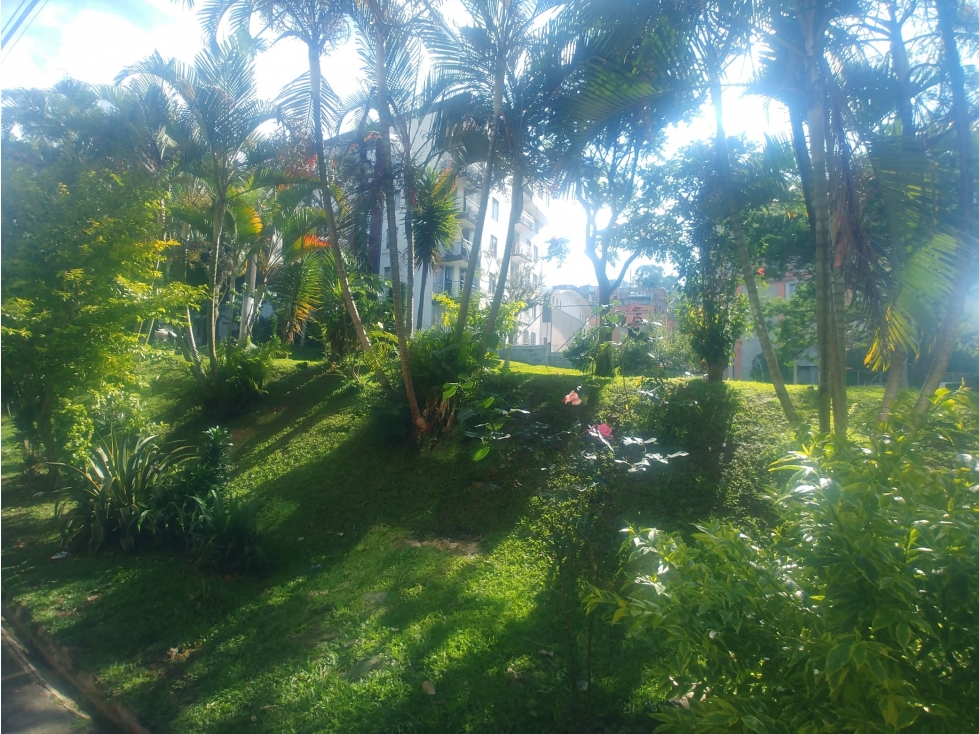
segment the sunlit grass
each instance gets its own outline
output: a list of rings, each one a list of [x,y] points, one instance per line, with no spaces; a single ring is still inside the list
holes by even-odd
[[[379,394],[352,387],[317,366],[297,370],[295,359],[276,365],[281,374],[258,411],[234,422],[236,474],[233,491],[263,500],[260,527],[272,567],[263,575],[222,576],[162,550],[133,556],[105,553],[50,560],[58,545],[51,496],[14,477],[16,443],[4,423],[3,576],[5,597],[27,604],[112,695],[135,707],[146,725],[154,732],[325,731],[343,732],[450,731],[556,731],[568,724],[567,644],[556,600],[548,589],[548,562],[542,550],[534,497],[541,468],[529,463],[471,462],[472,446],[454,440],[418,447],[393,438],[374,410]],[[649,731],[642,695],[645,643],[624,640],[624,630],[596,624],[595,715],[606,731]],[[515,364],[507,383],[519,403],[541,415],[566,410],[559,399],[584,378],[572,371]],[[737,418],[739,437],[757,431],[760,441],[784,440],[786,430],[769,385],[743,384],[732,387],[749,408]],[[616,380],[605,384],[599,416],[624,421],[625,410]],[[441,538],[478,544],[479,552],[470,555],[411,544]],[[859,389],[853,395],[861,410],[878,398]],[[812,410],[806,388],[791,388],[807,412]],[[747,460],[731,464],[740,472],[754,471]],[[434,696],[422,690],[427,680],[435,687]]]

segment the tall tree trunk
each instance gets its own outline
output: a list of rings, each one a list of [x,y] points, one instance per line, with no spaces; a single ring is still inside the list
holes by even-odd
[[[391,386],[382,368],[380,361],[376,359],[351,292],[343,258],[326,168],[322,121],[321,99],[322,77],[319,50],[315,44],[308,44],[308,56],[310,71],[311,94],[316,96],[312,101],[314,127],[315,147],[321,195],[334,264],[343,299],[359,342],[368,363],[372,368],[379,382],[390,391]]]
[[[241,310],[239,321],[239,329],[238,342],[239,346],[246,346],[250,340],[251,328],[253,323],[252,314],[256,307],[255,296],[257,269],[257,253],[252,253],[247,262],[245,282],[243,288]]]
[[[940,385],[958,337],[959,328],[963,317],[965,300],[974,281],[979,250],[974,239],[974,163],[968,98],[966,92],[964,73],[954,31],[957,3],[953,0],[936,0],[937,17],[944,53],[944,71],[952,89],[952,105],[951,114],[956,133],[957,153],[959,168],[959,219],[961,261],[958,273],[938,335],[931,364],[914,406],[915,414],[922,415],[928,410],[931,398]]]
[[[904,40],[899,15],[899,9],[896,0],[889,0],[888,7],[890,18],[886,23],[888,32],[892,69],[898,84],[899,96],[897,101],[898,109],[898,117],[901,121],[902,137],[914,136],[914,124],[910,65]]]
[[[846,396],[845,318],[845,289],[842,271],[842,262],[838,266],[831,263],[830,272],[832,290],[831,315],[831,358],[833,362],[833,369],[831,375],[831,388],[834,422],[834,430],[839,437],[846,437],[848,421],[848,410]]]
[[[499,121],[502,114],[502,102],[505,68],[502,58],[497,58],[496,74],[494,82],[493,117],[490,125],[486,164],[480,198],[480,206],[462,293],[460,299],[460,308],[455,337],[457,341],[461,341],[468,319],[468,311],[474,285],[475,275],[480,260],[481,242],[489,201],[492,184],[495,150]]]
[[[376,274],[380,275],[380,257],[382,246],[382,241],[384,212],[383,201],[378,196],[372,205],[369,212],[368,233],[368,258],[372,272]],[[376,170],[374,175],[379,178]]]
[[[818,399],[819,431],[827,434],[831,429],[830,417],[832,354],[834,336],[832,330],[831,248],[831,233],[829,219],[829,200],[826,159],[826,126],[824,96],[821,74],[822,39],[817,38],[816,9],[810,5],[809,9],[800,13],[799,17],[805,39],[809,97],[807,115],[810,139],[810,154],[813,170],[813,219],[816,256],[817,345],[819,372]]]
[[[405,324],[407,336],[411,336],[414,295],[414,257],[413,224],[412,220],[414,191],[414,169],[411,160],[410,140],[406,133],[402,138],[402,144],[404,151],[403,187],[405,200],[404,227],[406,243],[407,270],[405,276],[406,292],[404,311],[405,309]]]
[[[420,432],[428,431],[428,425],[421,415],[411,373],[401,288],[397,222],[396,212],[394,207],[395,191],[391,154],[390,132],[393,125],[389,106],[386,73],[386,39],[382,29],[383,17],[376,3],[372,2],[376,32],[376,76],[380,131],[380,142],[379,151],[382,173],[382,183],[387,211],[388,247],[392,281],[392,294],[396,330],[402,373],[412,421]]]
[[[880,410],[877,417],[877,422],[883,422],[888,419],[895,403],[902,384],[908,359],[908,353],[902,345],[895,345],[891,357],[891,361],[888,372],[888,377]]]
[[[211,283],[211,310],[209,315],[208,352],[212,378],[216,380],[218,375],[217,340],[217,327],[220,305],[220,283],[218,279],[220,271],[221,240],[223,229],[223,222],[227,206],[226,199],[226,191],[217,191],[213,208],[212,253],[212,260],[210,277]]]
[[[722,89],[719,80],[715,79],[711,81],[711,95],[715,113],[717,133],[716,135],[719,166],[736,247],[756,331],[768,369],[773,381],[773,387],[788,421],[793,424],[798,421],[798,416],[786,388],[768,331],[761,305],[755,278],[754,268],[748,250],[731,177],[727,140],[723,123]]]
[[[227,297],[228,329],[225,339],[226,349],[226,353],[232,349],[235,317],[235,299],[237,294],[236,285],[236,274],[239,266],[237,252],[232,259],[232,266],[229,275],[229,285]]]
[[[913,140],[915,135],[909,62],[900,22],[898,18],[899,9],[895,0],[890,0],[888,4],[890,15],[888,30],[892,71],[898,83],[899,94],[898,105],[898,115],[901,122],[901,136],[904,142]],[[878,422],[884,422],[889,418],[900,389],[906,386],[906,376],[909,355],[905,347],[896,343],[892,349],[891,360],[888,370],[888,378],[877,418]],[[903,253],[904,248],[900,233],[888,217],[888,225],[892,254]],[[891,269],[891,279],[898,279],[903,260],[903,256],[892,256]]]
[[[425,291],[427,283],[428,265],[422,265],[421,274],[420,291],[419,295],[416,325],[416,331],[421,331],[423,328],[423,323],[424,307],[426,302]]]
[[[521,166],[515,162],[511,185],[511,208],[505,245],[500,265],[500,270],[491,307],[482,337],[479,351],[481,355],[485,353],[494,330],[503,299],[514,245],[516,237],[515,228],[520,219],[523,209],[523,180]]]
[[[198,379],[203,380],[204,374],[202,366],[202,362],[196,342],[193,329],[193,324],[190,307],[185,307],[186,323],[184,339],[184,343],[186,348],[186,354],[191,365],[192,371]]]

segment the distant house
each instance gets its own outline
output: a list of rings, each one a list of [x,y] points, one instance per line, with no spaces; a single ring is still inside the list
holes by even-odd
[[[542,316],[542,343],[551,345],[551,352],[563,352],[575,334],[588,327],[593,311],[592,306],[586,298],[572,286],[556,286],[550,290],[549,299],[545,305]]]
[[[726,373],[727,378],[737,380],[751,380],[763,375],[767,376],[767,368],[758,337],[753,334],[736,342],[732,363]],[[793,367],[793,374],[783,376],[788,382],[798,384],[818,384],[819,378],[815,346],[806,357],[796,360]],[[788,273],[783,279],[767,281],[766,287],[759,287],[759,294],[762,299],[779,298],[784,299],[791,298],[800,281],[795,275]],[[755,377],[751,377],[754,371]]]

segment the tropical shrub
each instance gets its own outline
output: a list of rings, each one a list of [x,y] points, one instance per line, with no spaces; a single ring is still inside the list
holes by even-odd
[[[608,342],[600,347],[611,351],[611,366],[622,375],[633,376],[676,376],[698,369],[699,359],[692,353],[689,337],[678,331],[669,332],[651,325],[625,328],[621,343]],[[563,353],[575,367],[584,371],[594,370],[599,350],[597,329],[576,332]]]
[[[204,439],[200,448],[180,447],[166,452],[157,445],[155,436],[130,436],[121,440],[112,435],[97,446],[86,466],[64,492],[55,507],[65,545],[75,545],[84,541],[92,551],[108,545],[117,545],[127,552],[135,550],[142,541],[156,540],[229,568],[252,565],[264,559],[256,528],[257,503],[242,501],[228,494],[230,435],[226,429],[213,428],[204,432]]]
[[[156,519],[154,510],[158,496],[168,482],[191,457],[187,449],[179,448],[166,453],[155,442],[156,436],[130,436],[121,440],[111,433],[108,439],[99,442],[86,464],[71,480],[55,506],[55,515],[60,521],[63,541],[67,545],[85,542],[92,551],[106,545],[119,545],[123,550],[133,551],[142,534],[151,529]]]
[[[230,350],[223,354],[214,373],[208,372],[203,380],[197,386],[197,398],[205,416],[219,418],[233,417],[248,410],[266,393],[265,385],[270,376],[273,359],[283,351],[279,340],[274,338],[258,347],[243,347]]]
[[[701,360],[709,381],[719,381],[733,354],[736,342],[746,333],[748,327],[747,318],[748,310],[746,297],[739,295],[729,305],[710,298],[702,298],[702,305],[692,301],[686,301],[680,304],[677,311],[681,330],[689,338],[692,352]]]
[[[615,619],[630,619],[640,634],[654,631],[664,650],[654,661],[658,701],[654,715],[663,731],[722,732],[920,731],[925,732],[975,731],[979,723],[979,541],[979,462],[976,457],[976,403],[970,391],[940,392],[924,424],[897,416],[862,446],[827,440],[813,441],[781,463],[780,469],[795,471],[787,492],[772,498],[780,520],[771,532],[755,532],[716,521],[700,526],[690,539],[656,530],[629,531],[630,573],[634,579],[619,594],[595,590],[588,602],[593,609],[603,602],[615,604]]]
[[[257,501],[242,501],[228,492],[227,487],[231,472],[230,451],[232,445],[230,433],[226,429],[216,427],[203,431],[203,440],[193,461],[186,462],[157,495],[155,517],[155,529],[163,539],[173,545],[189,551],[201,559],[215,562],[228,570],[238,567],[250,567],[265,560],[258,539],[256,520],[260,507]]]

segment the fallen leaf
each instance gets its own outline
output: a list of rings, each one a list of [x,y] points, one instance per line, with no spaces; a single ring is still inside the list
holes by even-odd
[[[66,558],[68,555],[68,551],[61,551],[51,556],[51,560],[58,560]]]
[[[428,695],[435,695],[436,691],[432,682],[427,680],[423,682],[422,687],[423,691]]]
[[[520,674],[511,667],[508,667],[506,672],[512,675],[515,680],[517,680],[521,678]]]
[[[545,655],[550,657],[554,657],[554,652],[542,649],[540,649],[538,654],[541,655]]]

